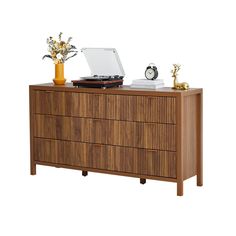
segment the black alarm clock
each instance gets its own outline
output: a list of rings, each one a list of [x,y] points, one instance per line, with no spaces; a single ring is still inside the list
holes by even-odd
[[[154,63],[150,63],[146,69],[145,72],[145,77],[149,80],[155,80],[158,76],[158,72],[157,68]]]

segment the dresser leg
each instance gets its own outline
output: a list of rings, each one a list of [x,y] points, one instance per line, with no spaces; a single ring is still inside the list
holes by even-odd
[[[88,172],[86,171],[82,171],[82,176],[87,176],[88,174]]]
[[[145,184],[146,183],[146,179],[140,178],[140,184]]]
[[[36,164],[33,162],[31,162],[30,173],[32,175],[36,175]]]
[[[199,154],[198,158],[197,159],[197,186],[203,186],[203,171],[202,158],[202,154]]]
[[[183,196],[183,181],[178,181],[177,184],[177,196]]]
[[[203,186],[203,183],[202,176],[203,175],[199,174],[197,176],[197,186]]]

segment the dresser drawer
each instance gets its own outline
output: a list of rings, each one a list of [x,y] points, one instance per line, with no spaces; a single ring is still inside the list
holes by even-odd
[[[118,172],[122,172],[133,173],[142,175],[159,176],[163,177],[176,178],[176,156],[175,152],[162,151],[141,149],[135,148],[112,146],[107,145],[91,144],[76,142],[53,140],[48,139],[34,138],[33,143],[35,160],[37,161],[61,164],[72,166],[84,167],[100,169]]]
[[[163,97],[135,96],[113,95],[106,95],[106,100],[105,104],[106,116],[107,119],[122,120],[132,121],[149,122],[166,123],[175,124],[176,122],[175,101],[175,97]]]
[[[123,121],[109,120],[84,118],[70,117],[34,114],[34,136],[43,138],[67,140],[84,142],[122,146],[152,149],[175,151],[176,149],[176,126],[171,124],[148,123]]]
[[[47,91],[35,91],[35,113],[42,114],[61,115],[65,116],[86,117],[101,118],[105,118],[105,108],[104,95],[100,94],[76,93],[69,92]]]
[[[176,114],[175,97],[159,97],[137,96],[115,95],[80,93],[68,92],[48,91],[35,91],[35,112],[41,114],[63,115],[79,117],[98,118],[129,121],[151,122],[176,124]]]
[[[72,96],[73,103],[72,106],[72,115],[79,117],[102,118],[106,119],[128,121],[152,122],[176,124],[175,103],[175,97],[155,97],[135,96],[115,95],[95,94],[73,93]]]
[[[35,104],[34,109],[35,113],[44,114],[63,115],[70,115],[71,113],[71,93],[58,91],[42,91],[36,90],[35,93]]]

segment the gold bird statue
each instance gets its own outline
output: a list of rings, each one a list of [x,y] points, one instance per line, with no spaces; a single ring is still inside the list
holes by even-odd
[[[189,84],[185,82],[179,83],[178,82],[177,78],[178,74],[177,73],[180,69],[181,65],[177,64],[173,64],[174,67],[172,71],[171,69],[172,76],[174,79],[173,84],[174,82],[174,85],[172,89],[181,90],[188,90],[189,88]]]

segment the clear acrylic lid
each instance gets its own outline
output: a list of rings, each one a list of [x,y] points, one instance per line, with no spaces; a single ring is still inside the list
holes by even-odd
[[[91,71],[92,76],[96,75],[101,76],[114,76],[116,75],[123,76],[124,78],[125,74],[122,65],[117,52],[115,48],[83,48],[82,47],[81,52],[83,52],[85,56]]]

